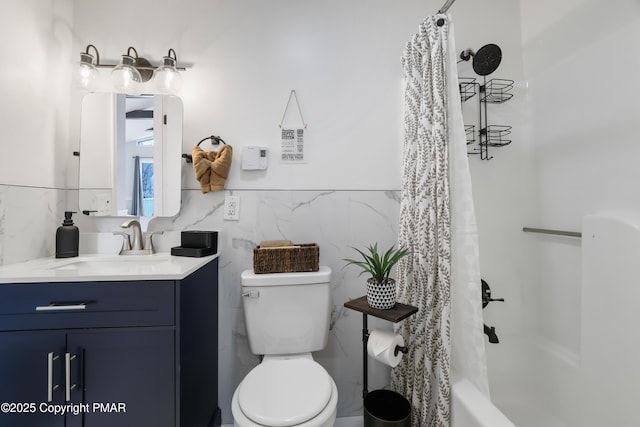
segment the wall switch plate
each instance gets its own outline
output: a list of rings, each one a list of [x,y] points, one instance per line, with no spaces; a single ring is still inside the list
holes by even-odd
[[[239,220],[239,212],[240,196],[231,196],[229,195],[225,197],[223,220]]]

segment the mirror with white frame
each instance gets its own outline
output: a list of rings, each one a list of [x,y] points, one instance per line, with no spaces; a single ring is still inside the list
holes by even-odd
[[[181,162],[183,107],[181,98],[164,95],[130,95],[110,93],[92,93],[83,97],[81,112],[79,184],[79,208],[84,214],[95,216],[114,216],[159,217],[176,215],[180,208]]]

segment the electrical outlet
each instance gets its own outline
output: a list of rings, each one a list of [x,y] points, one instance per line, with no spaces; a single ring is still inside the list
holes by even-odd
[[[229,195],[225,197],[224,211],[223,220],[239,220],[239,212],[240,196],[231,196]]]

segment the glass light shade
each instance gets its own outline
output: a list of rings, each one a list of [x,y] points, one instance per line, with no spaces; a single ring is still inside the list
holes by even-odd
[[[182,82],[180,74],[175,65],[176,61],[172,57],[165,56],[163,59],[163,63],[154,73],[154,82],[159,92],[167,94],[175,94],[180,90]]]
[[[121,63],[112,70],[111,76],[114,87],[117,91],[127,93],[138,93],[142,79],[140,72],[135,67],[135,59],[128,55],[122,55]]]
[[[97,89],[99,73],[94,64],[94,58],[92,55],[85,53],[81,53],[81,60],[75,73],[74,80],[75,86],[93,93]]]

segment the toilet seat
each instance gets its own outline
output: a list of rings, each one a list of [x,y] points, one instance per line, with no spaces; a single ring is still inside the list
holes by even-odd
[[[286,358],[280,359],[266,360],[251,371],[244,379],[238,389],[238,404],[244,415],[257,424],[276,427],[287,427],[301,424],[315,417],[323,411],[332,398],[333,390],[332,381],[325,369],[316,362],[308,358]]]

